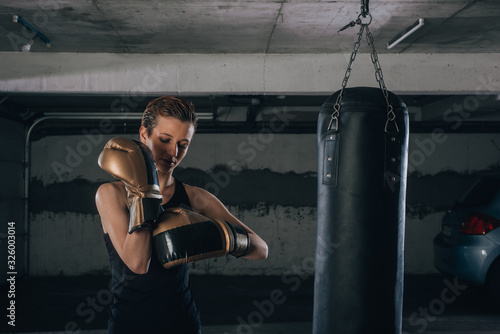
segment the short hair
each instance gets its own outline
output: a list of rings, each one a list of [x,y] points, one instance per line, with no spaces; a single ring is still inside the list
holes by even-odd
[[[193,103],[185,99],[177,97],[165,95],[157,98],[148,103],[143,114],[141,125],[147,129],[148,136],[150,136],[154,127],[156,127],[158,121],[157,116],[167,117],[172,117],[184,122],[191,123],[196,128],[198,120]]]

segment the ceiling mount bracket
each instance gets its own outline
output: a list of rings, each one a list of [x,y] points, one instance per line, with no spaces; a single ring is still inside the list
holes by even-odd
[[[15,22],[19,23],[23,26],[30,31],[36,35],[28,42],[28,44],[23,47],[23,51],[29,51],[34,41],[37,37],[41,39],[46,45],[47,47],[51,47],[51,41],[44,35],[25,20],[20,16],[18,15],[13,15],[13,22]]]

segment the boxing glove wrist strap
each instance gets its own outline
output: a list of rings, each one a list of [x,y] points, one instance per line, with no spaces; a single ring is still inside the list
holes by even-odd
[[[227,223],[230,227],[234,237],[234,248],[229,254],[238,258],[245,256],[247,254],[250,244],[250,240],[247,231],[243,227],[229,223]]]

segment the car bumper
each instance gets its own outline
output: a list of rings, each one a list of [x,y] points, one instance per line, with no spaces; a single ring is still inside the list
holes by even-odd
[[[498,244],[483,236],[469,236],[461,238],[461,244],[455,245],[446,241],[444,236],[440,233],[435,237],[433,242],[434,254],[434,265],[440,271],[448,275],[455,276],[471,284],[480,285],[485,285],[486,276],[489,266],[496,256],[498,251]]]

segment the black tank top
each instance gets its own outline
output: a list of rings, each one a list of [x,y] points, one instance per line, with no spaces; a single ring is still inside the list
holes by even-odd
[[[149,269],[146,274],[135,274],[126,266],[119,256],[110,240],[109,235],[105,233],[104,237],[111,264],[112,274],[112,285],[111,289],[114,299],[109,311],[108,333],[149,333],[182,334],[201,333],[201,327],[199,313],[192,296],[189,280],[189,265],[185,264],[169,269],[164,269],[155,254],[152,254]],[[176,180],[174,193],[171,199],[162,208],[179,207],[190,208],[190,202],[182,182]]]

